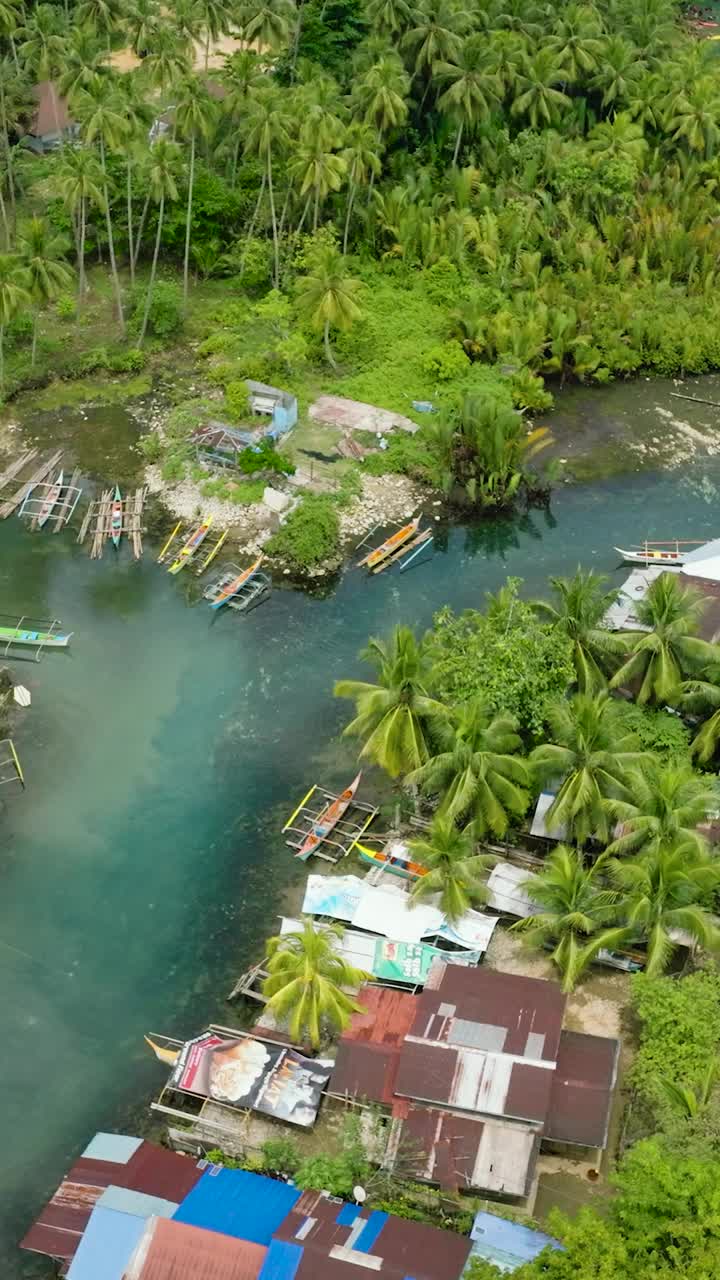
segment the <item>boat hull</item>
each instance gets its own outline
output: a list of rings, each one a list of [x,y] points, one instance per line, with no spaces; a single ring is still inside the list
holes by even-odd
[[[115,495],[112,506],[111,513],[111,536],[114,547],[118,549],[122,535],[122,504],[121,493],[118,486],[116,486]]]
[[[426,873],[425,869],[411,863],[403,864],[399,862],[394,862],[383,853],[371,850],[361,845],[355,845],[356,849],[362,861],[374,867],[378,867],[387,872],[407,881],[414,882]]]
[[[670,567],[680,567],[684,565],[688,553],[680,552],[663,552],[650,550],[644,551],[634,551],[615,547],[615,549],[625,562],[639,564],[645,566],[655,566],[666,565]]]
[[[6,627],[0,627],[0,645],[9,643],[21,645],[51,647],[66,647],[69,643],[72,633],[51,633]]]
[[[210,607],[215,610],[222,608],[226,603],[235,597],[240,589],[254,577],[260,566],[262,557],[258,557],[257,561],[241,574],[225,588],[220,593],[216,600],[212,601]]]
[[[420,522],[419,516],[399,530],[379,546],[364,557],[358,563],[358,567],[366,567],[370,569],[379,564],[394,551],[398,549],[416,533]]]
[[[182,570],[192,559],[201,545],[208,533],[212,520],[210,519],[197,528],[186,542],[175,561],[171,565],[167,571],[171,574],[176,574]]]
[[[37,525],[38,529],[42,528],[50,517],[51,514],[59,499],[62,490],[64,475],[62,470],[42,506],[37,518]]]

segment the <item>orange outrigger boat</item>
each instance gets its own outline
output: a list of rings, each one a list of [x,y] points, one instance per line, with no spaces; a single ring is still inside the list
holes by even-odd
[[[412,537],[417,531],[420,521],[420,516],[398,530],[375,549],[369,553],[358,562],[358,567],[366,566],[370,569],[378,564]]]
[[[351,804],[361,780],[362,773],[358,773],[352,783],[326,807],[313,823],[311,830],[294,856],[305,862],[337,824]]]

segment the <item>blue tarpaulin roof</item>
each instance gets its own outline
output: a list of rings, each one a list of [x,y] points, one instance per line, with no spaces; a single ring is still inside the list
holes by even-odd
[[[301,1191],[282,1182],[241,1170],[224,1169],[207,1171],[186,1197],[173,1217],[177,1221],[211,1230],[266,1246],[270,1244],[272,1236],[300,1197]]]
[[[355,1204],[345,1203],[342,1206],[338,1213],[336,1220],[339,1225],[344,1225],[351,1226],[360,1212],[359,1207]]]
[[[355,1243],[354,1247],[357,1251],[370,1253],[388,1219],[388,1213],[381,1211],[373,1211]]]
[[[146,1219],[97,1206],[93,1210],[68,1271],[68,1280],[121,1280],[128,1262],[145,1229]]]
[[[469,1261],[476,1255],[489,1261],[502,1271],[511,1272],[533,1259],[547,1246],[559,1250],[563,1247],[549,1235],[486,1212],[479,1212],[475,1218],[471,1234],[473,1245]]]
[[[302,1259],[303,1251],[301,1246],[292,1242],[273,1240],[270,1245],[261,1271],[258,1280],[293,1280]]]
[[[141,1138],[118,1134],[97,1133],[82,1154],[84,1158],[109,1161],[121,1164],[126,1164],[134,1153],[143,1144]]]

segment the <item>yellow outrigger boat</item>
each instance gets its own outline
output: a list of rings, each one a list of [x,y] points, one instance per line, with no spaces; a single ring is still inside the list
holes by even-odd
[[[375,549],[362,558],[358,563],[358,567],[366,566],[370,569],[377,565],[389,555],[398,549],[416,533],[420,522],[420,516],[398,530]]]
[[[177,574],[192,560],[207,534],[212,523],[212,517],[209,517],[192,533],[183,546],[176,559],[167,570],[171,574]]]

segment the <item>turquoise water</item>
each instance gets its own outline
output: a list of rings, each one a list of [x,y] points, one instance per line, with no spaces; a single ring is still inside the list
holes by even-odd
[[[14,734],[27,775],[27,791],[0,802],[0,1019],[5,1039],[0,1206],[0,1272],[5,1279],[47,1273],[45,1266],[14,1246],[77,1152],[98,1127],[129,1126],[164,1074],[142,1045],[144,1031],[192,1034],[209,1018],[228,1020],[224,997],[233,979],[273,927],[284,893],[304,877],[278,836],[282,819],[313,779],[335,782],[348,778],[353,749],[334,740],[349,709],[331,697],[333,679],[359,671],[355,655],[369,633],[382,633],[400,620],[424,628],[440,606],[475,607],[511,573],[525,578],[528,593],[540,594],[549,574],[570,572],[579,561],[622,577],[612,547],[644,537],[717,535],[716,497],[720,460],[702,458],[670,475],[646,471],[588,485],[560,486],[550,511],[441,533],[433,560],[405,574],[389,573],[371,581],[351,570],[325,600],[281,590],[245,620],[187,601],[189,583],[167,577],[149,555],[138,565],[124,552],[93,563],[68,535],[31,534],[14,519],[0,525],[0,609],[59,617],[75,635],[70,653],[47,653],[41,664],[12,663],[14,674],[32,691],[33,705]]]

